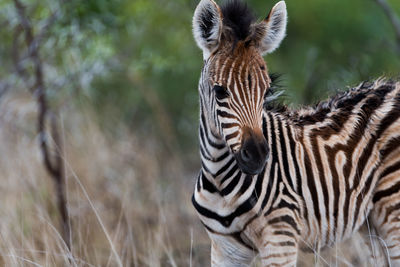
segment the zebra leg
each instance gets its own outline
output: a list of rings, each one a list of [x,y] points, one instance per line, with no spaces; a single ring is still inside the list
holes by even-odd
[[[373,224],[377,231],[378,238],[382,240],[382,247],[385,252],[387,259],[389,262],[389,266],[400,266],[400,192],[398,192],[389,197],[381,199],[374,204],[374,208],[371,212],[371,216]]]
[[[209,233],[211,240],[212,245],[211,248],[211,266],[216,267],[228,267],[232,266],[238,267],[243,266],[249,266],[256,255],[256,253],[248,248],[243,246],[239,243],[233,238],[229,236],[225,236],[214,234]]]
[[[260,255],[262,266],[296,266],[298,253],[298,239],[296,231],[292,228],[285,225],[278,225],[281,227],[269,227],[265,230],[263,235],[264,239],[264,243],[262,245],[262,249],[260,249]]]

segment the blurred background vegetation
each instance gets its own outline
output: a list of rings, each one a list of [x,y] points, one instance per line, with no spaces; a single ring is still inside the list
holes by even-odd
[[[191,33],[191,19],[197,0],[141,0],[129,1],[125,0],[45,1],[26,0],[26,5],[35,30],[39,32],[50,15],[58,11],[56,20],[41,41],[40,48],[46,67],[46,78],[49,89],[61,103],[66,98],[94,106],[105,124],[114,120],[123,120],[133,130],[147,137],[148,133],[159,135],[168,143],[172,141],[180,150],[191,152],[196,146],[198,103],[197,84],[202,63],[201,53],[194,43]],[[283,74],[288,103],[308,104],[325,97],[337,89],[379,76],[397,76],[400,68],[400,53],[392,26],[382,10],[374,0],[334,1],[309,0],[305,3],[287,0],[289,21],[287,36],[279,50],[265,58],[271,71]],[[15,44],[13,40],[18,20],[11,0],[1,0],[0,9],[1,41],[0,56],[1,60],[0,75],[2,83],[14,84],[17,80],[10,52]],[[253,7],[260,19],[266,16],[275,1],[249,0],[248,4]],[[400,1],[390,0],[390,4],[396,13],[400,13]]]
[[[129,185],[136,188],[131,193],[137,197],[129,198],[131,216],[136,218],[142,209],[161,210],[170,202],[178,216],[185,214],[189,217],[182,222],[187,229],[197,220],[190,206],[190,192],[200,163],[197,150],[198,104],[197,85],[202,65],[201,51],[196,47],[191,34],[191,19],[198,0],[23,0],[24,10],[31,24],[42,63],[44,80],[51,108],[58,111],[64,124],[67,152],[66,160],[79,162],[71,167],[84,182],[87,178],[87,186],[102,180],[103,185],[90,196],[95,199],[100,194],[98,210],[106,210],[103,216],[118,219],[123,202],[120,196],[126,193],[126,184],[115,182],[116,176],[139,181]],[[310,0],[304,1],[286,0],[289,17],[287,36],[280,48],[266,58],[270,72],[282,73],[285,92],[284,102],[293,106],[313,103],[349,86],[381,76],[398,77],[400,70],[400,46],[396,39],[395,29],[376,0]],[[36,142],[34,108],[28,117],[9,117],[10,99],[20,99],[34,79],[34,66],[24,39],[24,34],[15,4],[12,0],[0,0],[0,109],[0,131],[6,132],[5,127],[16,127],[18,134],[12,133],[14,139],[4,138],[1,142],[17,142],[10,149],[20,146],[22,150],[32,148],[14,137],[30,138]],[[124,251],[124,246],[116,247],[117,253],[126,255],[128,265],[163,263],[180,265],[179,260],[171,260],[177,255],[186,260],[197,239],[186,230],[181,248],[172,242],[161,246],[156,236],[153,241],[162,247],[162,256],[153,261],[148,257],[134,257],[136,250],[130,254]],[[260,19],[264,18],[276,1],[268,0],[247,0]],[[109,192],[112,183],[122,186],[114,196],[119,208],[115,210],[105,208],[111,197],[103,198],[102,192]],[[37,152],[13,155],[22,159],[8,157],[1,167],[10,168],[10,161],[30,162]],[[161,215],[155,219],[147,210],[143,220],[145,232],[161,221]],[[201,227],[197,224],[200,246],[208,247],[208,242]],[[387,0],[394,13],[400,15],[400,0]],[[103,156],[101,168],[85,163]],[[207,247],[196,261],[204,264],[208,252]],[[183,235],[175,221],[165,227],[176,227],[175,232]],[[83,151],[87,142],[91,142],[96,149]],[[103,266],[103,260],[93,256],[97,260],[87,260]],[[69,209],[77,208],[71,199]],[[12,107],[20,110],[27,106],[18,102],[21,107]],[[73,192],[74,188],[71,184],[66,190]],[[100,134],[103,141],[94,142]],[[73,232],[84,231],[73,226]],[[114,224],[110,222],[107,228],[112,230]],[[43,209],[48,211],[47,204],[42,203]],[[51,196],[46,196],[45,200],[51,202]],[[30,164],[25,171],[32,172]],[[25,69],[22,76],[18,69]],[[110,158],[104,159],[103,151]],[[67,177],[75,174],[70,170]],[[21,236],[29,237],[24,231]],[[172,246],[176,251],[167,250]],[[23,179],[21,174],[15,179]],[[182,195],[175,193],[181,189]]]

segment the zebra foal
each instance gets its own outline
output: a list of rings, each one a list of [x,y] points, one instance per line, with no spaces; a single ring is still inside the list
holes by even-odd
[[[286,6],[283,1],[276,4],[265,20],[257,23],[247,6],[238,1],[230,1],[221,8],[212,0],[201,0],[194,13],[193,24],[194,39],[203,51],[204,63],[199,84],[200,108],[200,121],[199,134],[202,165],[192,199],[193,204],[212,241],[211,262],[213,266],[247,266],[258,253],[264,266],[295,266],[299,248],[316,247],[322,248],[348,238],[366,223],[374,228],[387,245],[388,257],[392,266],[400,266],[400,83],[379,80],[372,83],[364,83],[313,107],[297,110],[285,108],[279,110],[269,109],[271,80],[262,56],[275,50],[284,38],[287,19]]]

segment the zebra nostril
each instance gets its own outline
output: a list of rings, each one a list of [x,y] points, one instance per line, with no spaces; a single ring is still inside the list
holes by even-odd
[[[242,149],[241,152],[241,156],[243,161],[248,162],[252,161],[251,160],[251,156],[248,150],[246,149]]]

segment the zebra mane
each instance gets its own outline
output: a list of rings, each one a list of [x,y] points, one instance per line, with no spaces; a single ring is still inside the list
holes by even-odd
[[[346,113],[345,111],[348,110],[350,116],[352,107],[358,103],[368,95],[374,95],[369,101],[369,105],[373,106],[377,100],[383,97],[381,92],[387,89],[395,87],[396,80],[389,80],[381,78],[373,81],[364,81],[357,86],[345,91],[342,91],[324,101],[319,102],[313,106],[287,112],[288,117],[295,118],[295,122],[301,125],[305,125],[317,123],[323,121],[329,113],[335,110],[343,110],[342,115]]]
[[[283,104],[281,95],[285,96],[283,87],[281,83],[281,74],[272,73],[270,74],[271,82],[271,86],[264,100],[264,110],[267,111],[277,112],[299,125],[308,125],[317,123],[323,121],[333,110],[342,110],[343,115],[347,109],[350,115],[352,107],[367,95],[373,95],[368,104],[373,105],[372,101],[378,100],[385,89],[394,87],[399,78],[393,80],[380,78],[372,81],[365,81],[356,86],[344,91],[340,91],[326,100],[318,102],[312,106],[307,106],[297,109],[293,109]]]
[[[281,100],[283,95],[284,97],[285,95],[285,89],[282,83],[282,76],[284,76],[280,73],[273,72],[269,74],[269,75],[271,82],[270,86],[264,99],[264,110],[267,111],[282,112],[286,112],[288,108],[284,105],[283,105]]]
[[[230,31],[233,39],[240,40],[244,40],[251,35],[251,26],[256,20],[254,13],[250,10],[246,3],[239,0],[229,0],[221,7],[221,11],[223,16],[223,23],[226,28]]]

